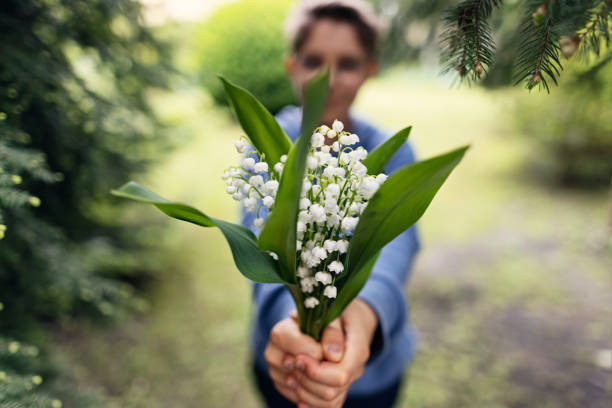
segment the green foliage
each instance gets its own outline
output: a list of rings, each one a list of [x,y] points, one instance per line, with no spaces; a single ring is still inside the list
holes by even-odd
[[[39,355],[39,349],[34,346],[20,342],[10,338],[0,336],[0,406],[5,407],[59,408],[63,405],[60,400],[49,396],[47,392],[40,389],[43,382],[43,377],[37,373],[48,369]]]
[[[117,222],[121,210],[109,205],[107,190],[131,173],[141,169],[153,152],[158,139],[157,123],[151,114],[144,93],[150,86],[163,86],[165,79],[165,51],[138,22],[140,10],[138,4],[128,0],[104,1],[49,1],[32,3],[8,0],[0,10],[0,52],[3,56],[0,68],[0,178],[2,221],[7,227],[0,249],[0,298],[14,312],[0,324],[5,330],[16,330],[39,317],[54,318],[71,312],[84,303],[82,310],[93,310],[102,315],[112,315],[117,301],[131,298],[132,286],[116,281],[117,277],[126,276],[136,261],[136,255],[129,253],[139,245],[121,237],[123,227]]]
[[[603,46],[608,47],[610,39],[610,26],[609,22],[612,17],[612,0],[565,0],[555,1],[529,0],[522,5],[524,14],[518,35],[518,48],[511,63],[515,69],[515,84],[523,82],[529,90],[537,86],[549,90],[548,80],[556,84],[562,70],[561,55],[570,58],[580,48],[582,54],[600,54]],[[449,9],[445,24],[442,59],[445,64],[445,73],[456,68],[461,79],[473,80],[480,78],[486,71],[485,67],[493,66],[494,43],[491,30],[486,20],[490,15],[493,8],[500,8],[503,1],[493,0],[467,0]]]
[[[170,217],[205,227],[217,227],[221,230],[230,246],[237,267],[244,276],[252,281],[266,283],[285,283],[278,275],[270,256],[259,249],[254,234],[247,227],[212,218],[194,208],[184,204],[172,202],[164,198],[134,182],[129,182],[116,190],[112,190],[113,195],[153,205]]]
[[[29,139],[28,135],[6,125],[6,116],[5,112],[0,112],[0,134],[2,138],[0,142],[0,240],[4,237],[7,228],[3,223],[2,208],[10,208],[14,209],[30,205],[36,207],[40,205],[40,199],[28,193],[22,186],[24,177],[44,183],[51,183],[56,181],[56,176],[48,170],[43,154],[35,150],[23,146]]]
[[[531,165],[530,174],[535,173],[564,185],[579,185],[585,187],[604,187],[609,185],[612,175],[612,117],[612,64],[608,64],[612,56],[608,56],[593,67],[587,68],[578,64],[571,65],[567,79],[560,85],[558,93],[543,100],[539,98],[517,105],[517,122],[522,133],[537,143],[538,148],[529,158]]]
[[[360,218],[351,240],[347,256],[347,269],[355,271],[359,270],[388,243],[415,223],[421,217],[439,189],[455,167],[461,160],[468,147],[463,147],[445,154],[423,161],[406,166],[393,173],[380,187],[372,197]]]
[[[5,311],[0,321],[1,342],[30,341],[43,331],[40,321],[51,323],[82,313],[103,317],[116,315],[127,306],[141,309],[147,305],[135,294],[134,284],[150,278],[149,266],[140,260],[143,244],[132,235],[128,240],[123,234],[129,230],[120,221],[122,209],[110,204],[107,193],[109,188],[144,167],[158,147],[160,140],[159,125],[149,109],[145,94],[152,86],[165,86],[168,71],[166,51],[140,23],[140,4],[131,0],[48,0],[32,2],[5,0],[0,7],[0,197],[0,234],[5,236],[0,243],[0,295]],[[30,380],[39,369],[24,367],[25,360],[13,363],[14,356],[0,356],[0,369],[10,381],[0,382],[1,406],[50,406],[53,401],[35,392]],[[31,356],[36,364],[47,364],[44,358]]]
[[[311,129],[315,128],[322,113],[327,95],[328,74],[323,74],[312,79],[306,87],[305,114],[301,137],[298,142],[292,146],[285,166],[288,170],[283,172],[277,196],[277,204],[259,238],[259,243],[252,231],[245,227],[209,217],[198,210],[185,204],[171,202],[134,182],[129,182],[117,190],[112,191],[113,195],[154,205],[168,216],[205,227],[217,226],[221,230],[230,246],[237,267],[244,276],[253,281],[265,283],[295,283],[296,243],[295,221],[287,224],[287,219],[297,219],[298,205],[307,152],[310,146]],[[237,117],[252,144],[262,147],[261,156],[274,157],[274,150],[279,148],[267,139],[282,140],[287,137],[271,115],[249,92],[221,78]],[[276,253],[279,258],[280,268],[272,260],[269,251]],[[274,129],[274,133],[262,133],[262,129]],[[287,152],[280,150],[278,156]]]
[[[268,164],[270,169],[280,161],[281,156],[288,153],[292,145],[291,141],[270,113],[252,94],[245,89],[237,86],[228,81],[224,78],[220,77],[224,87],[225,94],[230,105],[234,111],[241,125],[249,137],[252,144],[258,151],[263,153],[263,158]]]
[[[214,225],[221,229],[231,248],[236,266],[244,276],[257,282],[284,282],[296,302],[300,329],[318,341],[325,326],[338,315],[359,292],[367,280],[380,250],[388,243],[415,223],[423,214],[446,179],[462,158],[468,147],[460,148],[424,161],[403,167],[387,179],[371,198],[354,231],[345,260],[345,278],[341,279],[339,303],[333,301],[329,314],[326,306],[313,311],[305,311],[303,295],[296,285],[297,252],[296,247],[298,210],[307,156],[311,146],[312,133],[321,117],[328,94],[329,73],[322,73],[309,81],[305,91],[304,113],[299,137],[291,147],[286,160],[272,210],[267,219],[258,239],[245,227],[214,219],[187,205],[171,202],[131,181],[112,194],[154,205],[169,216],[207,227]],[[261,133],[261,129],[268,128],[277,129],[269,123],[270,117],[267,111],[259,105],[252,95],[221,78],[238,119],[251,142],[268,149],[270,144]],[[402,130],[376,150],[371,164],[375,167],[383,166],[407,138],[411,127]],[[260,157],[269,155],[268,150],[256,151]],[[278,132],[268,138],[284,140]]]
[[[474,80],[481,77],[493,63],[494,45],[491,28],[487,20],[494,9],[501,6],[502,0],[466,0],[450,9],[445,18],[445,31],[442,37],[443,48],[442,59],[444,66],[443,72],[448,72],[452,70],[457,70],[462,78],[466,77]]]
[[[275,113],[287,104],[294,102],[295,98],[281,62],[287,51],[283,40],[282,22],[292,1],[286,0],[270,0],[265,2],[254,0],[242,0],[221,8],[209,19],[200,26],[196,35],[196,48],[198,69],[202,83],[210,92],[216,103],[223,104],[227,103],[223,87],[216,78],[218,73],[250,90],[271,112]]]
[[[296,247],[297,234],[296,229],[300,198],[306,165],[306,158],[310,149],[312,133],[319,123],[325,108],[329,90],[328,89],[329,74],[326,72],[311,79],[306,87],[303,118],[299,137],[291,149],[284,167],[275,201],[275,207],[268,217],[259,237],[258,243],[262,249],[274,252],[278,255],[282,273],[281,274],[285,281],[292,283],[296,283],[296,264],[297,260]]]
[[[362,162],[368,170],[368,174],[372,175],[376,175],[384,171],[384,167],[386,164],[400,147],[405,143],[411,131],[412,127],[410,126],[399,131],[393,136],[372,151],[368,153],[368,156]]]

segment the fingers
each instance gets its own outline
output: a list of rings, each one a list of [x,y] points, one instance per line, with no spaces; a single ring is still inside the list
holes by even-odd
[[[339,363],[325,362],[327,361],[320,362],[306,355],[301,355],[296,357],[296,366],[300,367],[300,366],[304,365],[304,371],[309,378],[314,381],[327,386],[336,387],[344,387],[348,385],[352,376],[343,361]]]
[[[300,332],[298,325],[293,319],[287,318],[276,324],[272,329],[270,335],[270,342],[282,351],[293,355],[304,354],[308,355],[315,359],[320,360],[323,358],[323,352],[320,344],[316,342],[313,338]]]
[[[349,385],[342,387],[333,387],[319,383],[311,379],[304,373],[298,370],[296,370],[293,374],[299,385],[303,390],[324,401],[331,401],[344,392],[348,391]]]
[[[264,351],[264,358],[270,367],[274,367],[279,369],[283,369],[285,363],[289,363],[285,359],[286,354],[282,350],[272,343],[269,342]]]
[[[284,397],[293,402],[297,403],[299,399],[296,392],[297,384],[295,377],[289,374],[285,371],[277,368],[269,367],[269,374],[275,387]]]
[[[290,312],[289,316],[297,323],[298,321],[298,314],[296,309],[292,309]]]
[[[329,399],[321,398],[316,395],[309,392],[302,387],[298,385],[296,392],[298,398],[302,406],[305,404],[310,407],[317,408],[337,408],[341,407],[346,397],[348,387],[340,392],[333,392],[328,395]],[[330,388],[331,391],[335,389]]]
[[[328,325],[324,330],[322,334],[321,343],[325,359],[334,362],[339,362],[342,358],[344,350],[344,345],[345,341],[344,336],[344,332],[341,324],[341,320],[337,318]]]
[[[295,404],[298,404],[299,398],[296,393],[295,391],[286,388],[276,387],[278,392],[282,395],[287,399]]]

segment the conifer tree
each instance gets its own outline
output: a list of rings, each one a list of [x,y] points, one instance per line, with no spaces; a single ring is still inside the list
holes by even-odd
[[[542,87],[549,92],[551,82],[556,85],[563,69],[562,56],[569,58],[577,54],[586,61],[609,51],[610,39],[610,21],[612,17],[612,0],[526,0],[520,3],[524,15],[517,36],[519,42],[518,51],[513,62],[515,84],[524,83],[527,88]],[[493,39],[493,32],[489,23],[492,14],[504,7],[503,0],[465,0],[449,9],[444,19],[445,27],[442,39],[443,51],[441,57],[444,67],[444,72],[457,71],[462,80],[473,81],[485,76],[495,63],[496,44]]]

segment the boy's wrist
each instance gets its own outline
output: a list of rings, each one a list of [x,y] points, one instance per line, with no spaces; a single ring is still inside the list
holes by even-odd
[[[345,316],[350,320],[349,324],[355,324],[359,325],[364,335],[367,340],[367,344],[370,345],[378,326],[378,316],[372,307],[365,301],[359,298],[355,298],[344,311],[349,315]]]

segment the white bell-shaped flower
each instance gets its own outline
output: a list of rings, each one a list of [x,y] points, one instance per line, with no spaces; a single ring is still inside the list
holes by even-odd
[[[326,286],[323,293],[324,295],[325,296],[329,298],[336,298],[337,294],[337,288],[334,286],[328,285],[330,286]]]
[[[247,143],[241,140],[234,142],[234,144],[236,149],[238,153],[242,154],[243,153],[246,151]]]
[[[338,261],[332,261],[328,266],[328,270],[337,274],[341,273],[344,269],[344,267],[342,263]]]
[[[318,148],[324,145],[325,137],[323,134],[319,133],[314,133],[311,138],[311,143],[313,147]]]
[[[336,119],[333,123],[332,125],[332,129],[336,132],[339,133],[343,131],[344,129],[344,124],[340,121]]]
[[[267,208],[271,208],[274,204],[274,198],[270,196],[267,196],[263,198],[263,206],[264,204]]]
[[[314,287],[318,285],[318,283],[315,279],[314,277],[306,277],[300,280],[300,285],[303,293],[310,293],[313,291]]]
[[[268,166],[267,162],[259,162],[255,164],[254,164],[253,168],[256,173],[264,173],[268,172]]]
[[[305,307],[310,309],[316,307],[318,304],[319,306],[319,300],[314,297],[309,297],[304,300]]]
[[[316,281],[326,285],[331,284],[332,280],[332,276],[330,273],[324,272],[316,272],[315,277]]]
[[[248,157],[244,159],[242,163],[242,167],[247,170],[253,170],[255,164],[255,160],[253,158],[249,157]]]

